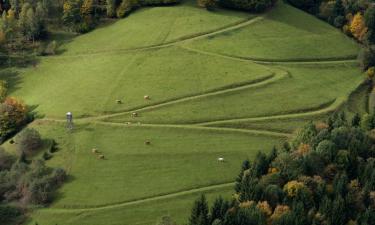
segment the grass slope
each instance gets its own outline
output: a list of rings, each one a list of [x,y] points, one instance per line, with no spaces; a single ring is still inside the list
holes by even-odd
[[[87,35],[83,35],[77,38],[73,42],[66,44],[63,48],[67,54],[85,53],[137,48],[161,44],[191,37],[201,34],[206,33],[244,21],[253,17],[253,15],[225,10],[217,10],[211,13],[206,13],[194,3],[188,1],[181,5],[166,7],[153,7],[140,9],[125,19],[117,21],[113,25],[97,29]]]
[[[234,188],[230,185],[223,188],[216,188],[211,190],[199,192],[195,192],[176,197],[152,201],[145,203],[96,211],[61,211],[50,209],[43,209],[39,210],[34,214],[33,219],[27,222],[27,224],[32,225],[36,223],[44,225],[54,225],[58,224],[71,225],[122,225],[126,224],[137,225],[149,225],[155,224],[163,215],[171,215],[178,224],[184,224],[189,214],[189,208],[191,208],[194,201],[198,198],[201,193],[205,194],[209,202],[212,203],[214,198],[220,195],[229,200]]]
[[[272,71],[264,66],[252,63],[236,62],[220,58],[212,59],[211,57],[187,51],[174,47],[148,52],[143,52],[132,54],[114,54],[67,58],[47,58],[41,61],[37,68],[33,68],[22,71],[3,71],[0,75],[0,79],[10,80],[11,90],[11,95],[21,97],[29,104],[38,106],[37,111],[49,117],[63,117],[68,110],[74,112],[75,116],[96,115],[110,112],[126,110],[133,108],[208,91],[223,88],[227,86],[245,83],[272,75]],[[143,99],[143,95],[151,95],[151,102]],[[124,104],[116,104],[116,99],[121,99]],[[8,75],[13,72],[13,76]]]
[[[245,118],[258,117],[312,111],[329,105],[336,99],[340,97],[349,95],[351,91],[357,87],[363,79],[360,70],[355,66],[351,64],[325,65],[311,64],[313,65],[291,65],[283,68],[290,72],[291,76],[265,86],[254,88],[250,88],[246,90],[198,99],[183,103],[162,107],[163,108],[140,111],[140,117],[135,118],[131,118],[129,114],[122,115],[108,120],[117,122],[126,121],[134,121],[148,123],[195,123],[238,118]]]
[[[58,137],[57,141],[61,144],[60,148],[65,150],[60,151],[49,161],[49,165],[60,166],[68,170],[72,180],[62,187],[59,200],[55,201],[54,207],[80,208],[102,206],[166,194],[194,188],[229,182],[233,181],[233,174],[236,174],[239,165],[243,159],[250,158],[259,150],[266,151],[270,150],[273,145],[280,143],[281,138],[247,134],[233,131],[177,128],[169,127],[152,127],[92,124],[83,124],[77,125],[73,134],[67,133],[63,123],[41,122],[34,126],[47,138]],[[106,158],[106,160],[100,160],[91,152],[91,148],[98,148]],[[217,157],[225,157],[227,162],[222,164],[217,162]],[[145,140],[151,140],[151,145],[144,145]]]
[[[260,21],[247,27],[232,31],[223,33],[206,38],[190,44],[191,47],[210,52],[216,52],[222,54],[247,58],[271,61],[287,61],[292,60],[296,61],[305,60],[314,60],[318,61],[328,59],[355,58],[359,49],[356,43],[343,35],[340,31],[333,28],[324,22],[319,20],[280,1],[275,8]]]
[[[153,224],[157,218],[168,213],[180,223],[184,223],[193,199],[201,192],[209,192],[211,197],[220,192],[228,196],[230,191],[226,185],[211,189],[212,185],[231,183],[238,171],[240,162],[255,155],[258,150],[267,151],[286,138],[282,132],[290,132],[306,120],[321,118],[320,112],[332,111],[342,105],[342,101],[359,85],[363,78],[355,62],[342,60],[356,55],[357,45],[333,28],[306,14],[282,3],[269,12],[258,16],[220,9],[212,12],[196,8],[191,1],[178,6],[145,8],[137,11],[128,17],[73,39],[67,34],[55,36],[64,39],[61,55],[41,58],[37,67],[24,69],[13,68],[0,71],[0,78],[8,81],[11,95],[23,98],[45,120],[37,120],[31,125],[40,131],[45,138],[54,138],[59,144],[59,151],[54,154],[48,165],[65,167],[71,178],[59,191],[53,204],[48,208],[35,210],[29,223],[78,225],[85,224]],[[67,111],[72,111],[77,119],[74,133],[66,132],[62,122]],[[366,103],[349,100],[344,107],[349,111],[366,107]],[[107,159],[101,161],[90,151],[97,147]],[[271,64],[253,61],[249,58],[288,62]],[[237,118],[265,117],[261,120],[249,122]],[[360,91],[353,94],[367,100],[367,92]],[[139,117],[133,118],[129,114],[135,110],[139,112]],[[224,157],[227,163],[217,163],[217,157]],[[317,62],[336,58],[340,61]],[[151,100],[144,100],[143,95],[149,95]],[[209,121],[213,123],[187,125]],[[150,140],[152,145],[145,145],[145,140]],[[12,147],[5,143],[8,151],[12,151]],[[123,100],[123,104],[116,104],[117,99]],[[146,48],[154,45],[163,45],[156,48]],[[293,120],[287,117],[293,113]],[[219,123],[221,119],[229,122]],[[302,60],[311,61],[295,63]]]

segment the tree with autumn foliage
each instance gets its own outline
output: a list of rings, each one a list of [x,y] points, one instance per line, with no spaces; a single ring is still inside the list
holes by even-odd
[[[356,39],[360,41],[364,41],[366,36],[365,36],[367,32],[367,29],[363,15],[359,12],[356,14],[355,14],[350,24],[350,30],[352,34]]]
[[[22,101],[12,97],[7,97],[0,105],[0,142],[4,140],[7,136],[15,132],[16,131],[23,125],[27,122],[27,115],[28,111],[27,107]]]

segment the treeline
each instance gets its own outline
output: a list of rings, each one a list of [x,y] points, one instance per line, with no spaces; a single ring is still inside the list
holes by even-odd
[[[1,9],[2,14],[0,32],[0,45],[9,52],[13,53],[22,49],[22,51],[33,48],[36,40],[46,39],[47,35],[47,22],[51,11],[56,4],[52,4],[52,0],[10,0],[8,1],[3,1]]]
[[[344,33],[354,38],[359,42],[363,44],[364,48],[360,55],[361,64],[363,71],[375,66],[375,5],[373,1],[369,0],[284,0],[294,6],[312,14],[338,28],[342,29]]]
[[[279,149],[274,148],[269,154],[259,152],[253,161],[246,160],[242,165],[241,170],[236,180],[234,197],[232,201],[226,201],[221,198],[215,200],[213,205],[210,209],[204,196],[200,198],[194,203],[188,225],[329,225],[375,225],[375,113],[365,115],[361,118],[357,113],[350,122],[343,113],[335,113],[325,121],[315,124],[311,122],[298,132],[292,140],[286,143]]]
[[[102,17],[113,18],[122,18],[128,16],[133,11],[141,7],[150,6],[162,6],[179,4],[183,0],[107,0],[103,1],[97,0],[65,0],[63,7],[63,22],[74,31],[83,33],[92,30],[99,22]],[[253,12],[261,12],[272,6],[276,0],[197,0],[198,5],[207,9],[212,10],[217,6],[219,6]]]

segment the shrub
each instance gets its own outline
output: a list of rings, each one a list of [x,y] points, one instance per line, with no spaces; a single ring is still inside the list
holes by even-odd
[[[0,103],[3,102],[7,94],[7,83],[4,81],[0,80]]]
[[[285,0],[289,3],[297,8],[298,8],[313,14],[315,15],[319,13],[319,9],[320,3],[323,1],[319,0]]]
[[[319,12],[318,16],[323,19],[326,20],[328,20],[333,14],[334,2],[330,1],[326,2],[322,2],[319,8]]]
[[[16,140],[17,144],[17,147],[20,153],[32,154],[33,153],[39,148],[40,148],[42,144],[42,140],[40,135],[38,131],[32,128],[26,128],[17,136]]]
[[[21,214],[20,210],[14,207],[10,206],[4,206],[0,205],[0,223],[2,224],[6,224],[8,223],[15,218],[20,216]]]
[[[138,2],[139,6],[153,6],[166,5],[170,5],[177,4],[181,2],[181,0],[139,0]]]
[[[18,129],[26,122],[27,116],[27,108],[25,104],[21,101],[14,98],[9,98],[9,97],[5,99],[3,103],[0,103],[0,143],[9,135],[14,132]]]
[[[256,12],[258,13],[263,11],[271,7],[275,2],[275,0],[219,0],[218,3],[223,6],[228,8],[232,8],[236,9],[243,10],[251,12]]]
[[[7,170],[11,168],[11,167],[14,162],[14,158],[12,156],[7,153],[6,153],[4,149],[0,147],[0,171],[3,170]]]
[[[372,46],[368,47],[366,47],[361,50],[358,56],[358,60],[360,61],[360,65],[361,67],[364,71],[371,67],[375,66],[375,48]]]
[[[116,16],[116,5],[117,1],[115,0],[106,0],[106,11],[107,17],[112,18]]]
[[[54,55],[56,54],[57,46],[57,42],[55,41],[53,41],[49,43],[46,48],[44,52],[47,55]]]
[[[215,6],[216,3],[215,0],[198,0],[197,2],[199,7],[206,8],[208,10],[212,10]]]
[[[118,18],[122,18],[126,16],[133,10],[137,7],[138,7],[138,1],[136,0],[123,0],[119,6],[116,13]]]
[[[371,67],[367,69],[366,74],[369,80],[370,78],[372,80],[375,75],[375,67]]]

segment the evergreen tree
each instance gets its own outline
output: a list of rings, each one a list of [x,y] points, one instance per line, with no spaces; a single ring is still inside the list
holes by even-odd
[[[198,200],[196,200],[193,206],[189,220],[189,225],[209,225],[208,208],[208,204],[204,194],[202,194]]]
[[[19,17],[19,21],[18,19],[19,27],[21,32],[25,37],[28,34],[30,29],[29,24],[27,13],[28,13],[29,9],[32,9],[32,6],[28,3],[24,3],[22,6],[22,8]]]
[[[116,16],[116,0],[106,0],[106,13],[108,17],[112,18]]]
[[[15,13],[18,18],[18,16],[21,8],[21,4],[20,0],[10,0],[11,9],[14,10]]]
[[[361,123],[361,119],[359,113],[356,113],[352,119],[352,121],[351,125],[354,127],[359,127],[360,123]]]
[[[223,221],[226,213],[229,207],[229,205],[227,201],[225,201],[221,196],[217,198],[216,198],[213,205],[211,209],[210,219],[210,223],[208,224],[212,224],[215,220],[218,220]]]
[[[34,10],[31,8],[30,7],[27,11],[26,18],[27,29],[26,33],[26,37],[28,40],[32,40],[34,41],[39,35],[38,22],[35,15]]]
[[[344,222],[348,220],[346,218],[346,214],[345,210],[346,208],[345,206],[345,202],[341,195],[337,195],[332,205],[332,211],[330,219],[329,224],[334,225],[341,225],[346,223]]]
[[[333,9],[333,14],[330,20],[333,25],[337,27],[342,27],[345,23],[345,8],[344,8],[342,0],[336,0]]]

